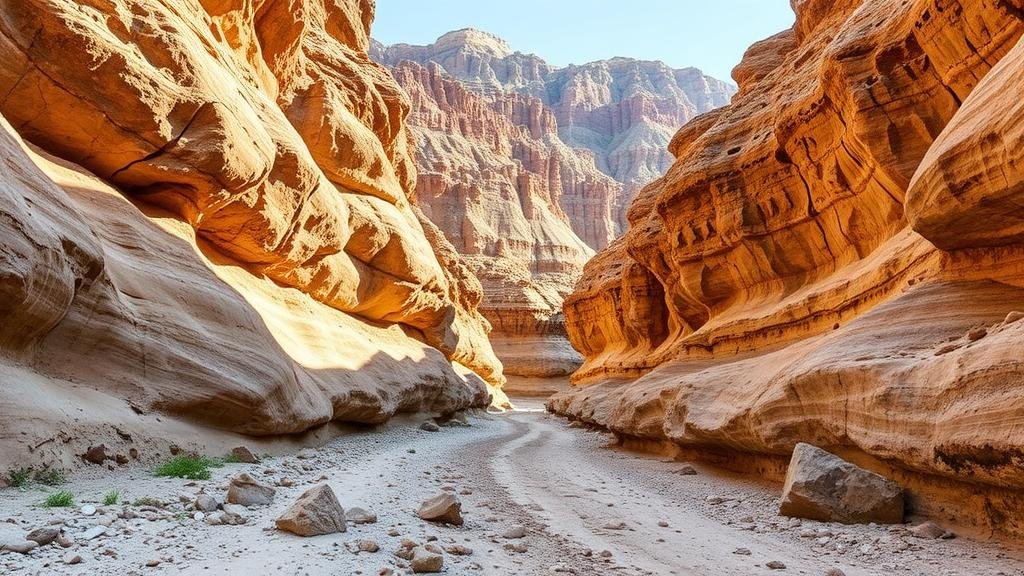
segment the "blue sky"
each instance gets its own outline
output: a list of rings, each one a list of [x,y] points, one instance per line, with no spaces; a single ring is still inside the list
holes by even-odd
[[[372,35],[383,43],[428,44],[447,31],[469,27],[485,30],[506,38],[515,50],[537,54],[553,64],[581,63],[618,56],[664,61],[674,67],[695,66],[716,77],[728,80],[732,69],[750,44],[791,26],[794,18],[789,0],[607,0],[517,0],[510,2],[490,0],[377,0],[377,16]]]

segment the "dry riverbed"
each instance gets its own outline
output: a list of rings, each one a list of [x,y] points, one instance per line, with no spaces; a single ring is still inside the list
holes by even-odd
[[[695,474],[683,474],[689,465],[614,449],[610,434],[571,427],[566,421],[541,411],[538,403],[525,402],[523,410],[504,415],[471,414],[468,427],[442,427],[436,432],[421,430],[413,422],[395,423],[383,430],[350,434],[296,455],[264,459],[260,464],[226,464],[207,481],[155,478],[145,469],[83,472],[61,487],[75,494],[76,508],[44,508],[40,504],[53,489],[38,487],[0,490],[0,532],[52,527],[63,529],[64,547],[55,542],[26,553],[0,552],[0,574],[205,574],[369,575],[411,572],[406,561],[394,555],[406,540],[443,549],[445,574],[717,575],[805,574],[886,575],[1024,575],[1024,552],[1007,544],[961,538],[928,540],[912,537],[904,526],[849,526],[786,519],[775,515],[778,486],[694,466]],[[303,538],[276,530],[273,522],[303,491],[327,483],[345,508],[362,507],[379,517],[376,523],[349,526],[347,533]],[[247,509],[243,525],[210,525],[190,507],[201,492],[222,501],[231,478],[243,472],[277,489],[272,505]],[[421,501],[444,491],[452,492],[462,501],[463,526],[436,525],[420,520],[415,513]],[[104,506],[101,499],[112,490],[119,490],[121,501],[140,504]]]

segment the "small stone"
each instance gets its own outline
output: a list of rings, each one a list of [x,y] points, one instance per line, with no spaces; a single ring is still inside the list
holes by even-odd
[[[246,473],[243,473],[232,479],[228,491],[227,498],[227,502],[244,506],[268,505],[272,503],[274,498],[275,492],[274,488],[259,483]]]
[[[441,428],[434,422],[429,420],[424,422],[419,426],[420,430],[430,432],[438,432]]]
[[[275,524],[278,529],[290,532],[302,536],[315,536],[343,532],[347,530],[345,513],[331,487],[324,484],[309,490],[300,496],[294,504],[281,516],[276,520]]]
[[[772,570],[786,570],[786,564],[776,560],[766,562],[765,566]]]
[[[1003,322],[1006,325],[1014,323],[1024,318],[1024,313],[1017,311],[1013,311],[1008,313]]]
[[[260,459],[251,452],[247,447],[242,446],[238,446],[232,449],[231,454],[234,458],[236,460],[241,463],[256,464],[260,462]]]
[[[72,565],[80,564],[83,561],[82,556],[73,552],[67,552],[63,557],[63,561],[65,564]]]
[[[473,550],[465,546],[457,544],[453,544],[444,548],[444,550],[450,554],[457,556],[467,556],[473,554]]]
[[[674,471],[676,474],[688,476],[697,475],[698,471],[694,467],[690,465],[684,465]]]
[[[379,546],[376,541],[371,540],[360,540],[358,543],[358,547],[359,551],[364,552],[371,553],[375,553],[379,550]]]
[[[912,536],[922,539],[940,539],[947,531],[930,520],[916,526],[911,527],[909,531]]]
[[[220,504],[216,498],[208,494],[204,493],[197,495],[193,504],[195,509],[201,512],[207,512],[207,513],[216,511],[220,506]]]
[[[135,448],[130,448],[129,451],[129,457],[134,460],[138,460],[140,455],[138,450]]]
[[[205,518],[205,514],[202,512],[198,512],[198,511],[193,514],[193,519],[196,521],[203,521]]]
[[[659,521],[657,524],[658,526],[662,528],[666,528],[669,527],[669,523],[665,521]]]
[[[310,448],[304,448],[296,454],[296,458],[301,459],[315,459],[317,456],[317,452]]]
[[[95,506],[86,504],[88,505],[84,505],[79,509],[80,513],[86,516],[91,516],[96,514],[97,510]]]
[[[350,522],[357,525],[364,524],[371,524],[377,522],[377,515],[359,507],[352,507],[346,511],[346,519]]]
[[[507,539],[518,539],[523,538],[528,534],[526,527],[520,525],[509,529],[505,531],[501,534],[501,537]]]
[[[86,462],[99,465],[102,465],[108,458],[105,445],[101,444],[97,446],[90,446],[82,457]]]
[[[825,572],[824,576],[846,576],[844,572],[841,570],[837,568],[831,568]]]
[[[752,553],[749,549],[745,548],[737,548],[737,549],[733,551],[733,554],[746,556],[750,556]]]
[[[970,342],[975,342],[984,338],[989,334],[985,328],[978,328],[972,330],[968,332],[967,337]]]
[[[417,512],[417,516],[422,519],[427,521],[451,524],[456,525],[462,525],[464,521],[461,515],[461,502],[451,493],[444,492],[423,502]]]
[[[56,540],[61,533],[60,528],[49,526],[35,529],[27,534],[26,539],[37,543],[44,546],[50,544]]]
[[[146,567],[156,567],[160,565],[162,560],[158,559],[149,559],[145,564]]]
[[[7,551],[23,554],[27,554],[39,546],[37,542],[30,540],[25,540],[21,541],[9,541],[4,543],[0,549]]]
[[[410,561],[410,565],[414,573],[436,573],[441,571],[443,566],[443,556],[422,546],[418,546],[412,550],[412,555]]]
[[[83,532],[80,536],[80,540],[91,540],[105,534],[107,530],[106,526],[98,525],[90,528]]]

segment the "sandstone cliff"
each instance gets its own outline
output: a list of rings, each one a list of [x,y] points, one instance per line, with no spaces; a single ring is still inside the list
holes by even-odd
[[[0,423],[0,451],[10,465],[63,457],[114,423],[147,438],[169,433],[164,414],[233,432],[268,434],[301,432],[331,421],[380,422],[396,412],[422,409],[444,411],[487,404],[487,384],[501,384],[501,368],[487,341],[488,324],[477,311],[482,289],[455,251],[410,202],[417,176],[404,123],[409,104],[386,70],[367,59],[373,0],[269,2],[20,0],[0,2],[0,114],[0,312]]]
[[[674,130],[699,112],[724,103],[731,92],[728,86],[692,70],[673,71],[663,64],[621,59],[558,70],[534,56],[514,52],[505,40],[472,29],[448,33],[429,46],[373,46],[373,57],[391,65],[394,76],[413,101],[409,123],[417,142],[418,200],[427,215],[467,259],[485,288],[481,311],[494,327],[490,340],[509,375],[536,377],[569,375],[582,361],[567,341],[561,312],[563,299],[577,281],[586,260],[621,232],[622,207],[639,183],[661,175],[671,162],[666,147]]]
[[[793,2],[798,17],[794,28],[754,45],[733,73],[740,89],[731,105],[697,118],[676,134],[669,148],[677,160],[667,175],[642,190],[629,211],[630,231],[591,261],[565,309],[570,340],[587,358],[574,380],[583,388],[553,399],[548,408],[608,427],[627,438],[670,444],[735,463],[776,462],[801,441],[829,448],[892,474],[914,489],[922,508],[939,506],[939,491],[957,491],[946,513],[1019,532],[1024,444],[1024,366],[1015,350],[1024,333],[1021,229],[1015,197],[1020,190],[1022,5],[1019,1],[801,1]]]
[[[570,375],[582,360],[567,342],[561,312],[562,302],[594,252],[573,232],[562,206],[563,197],[609,196],[617,185],[558,139],[555,118],[537,98],[499,91],[491,98],[482,97],[444,73],[438,64],[419,65],[406,60],[391,71],[401,87],[410,95],[413,109],[408,121],[415,138],[420,175],[416,195],[425,215],[442,230],[483,284],[483,298],[479,308],[492,325],[491,341],[508,374],[531,376]]]
[[[675,70],[662,63],[623,58],[557,68],[535,55],[516,52],[504,40],[479,30],[467,29],[448,33],[429,46],[400,44],[387,47],[375,44],[373,54],[378,61],[391,65],[407,60],[422,64],[435,63],[470,89],[489,96],[510,92],[536,98],[554,115],[560,140],[571,148],[590,151],[599,170],[621,185],[608,196],[593,191],[584,196],[564,195],[561,203],[576,233],[595,250],[603,248],[624,230],[625,210],[638,188],[665,173],[673,161],[666,148],[675,130],[697,115],[726,104],[735,90],[731,85],[708,76],[693,68]],[[609,203],[610,215],[595,214],[594,206]]]

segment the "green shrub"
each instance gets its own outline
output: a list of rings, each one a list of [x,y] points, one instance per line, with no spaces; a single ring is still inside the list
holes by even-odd
[[[113,490],[108,493],[104,496],[103,503],[106,506],[112,506],[118,504],[120,498],[120,494],[118,490]]]
[[[153,472],[155,476],[162,477],[170,477],[183,478],[191,480],[206,480],[210,478],[211,474],[209,468],[218,466],[218,463],[208,458],[190,455],[179,456],[156,468]]]
[[[43,506],[48,508],[61,507],[70,507],[74,506],[74,497],[72,493],[66,490],[62,490],[49,494],[43,502]]]

